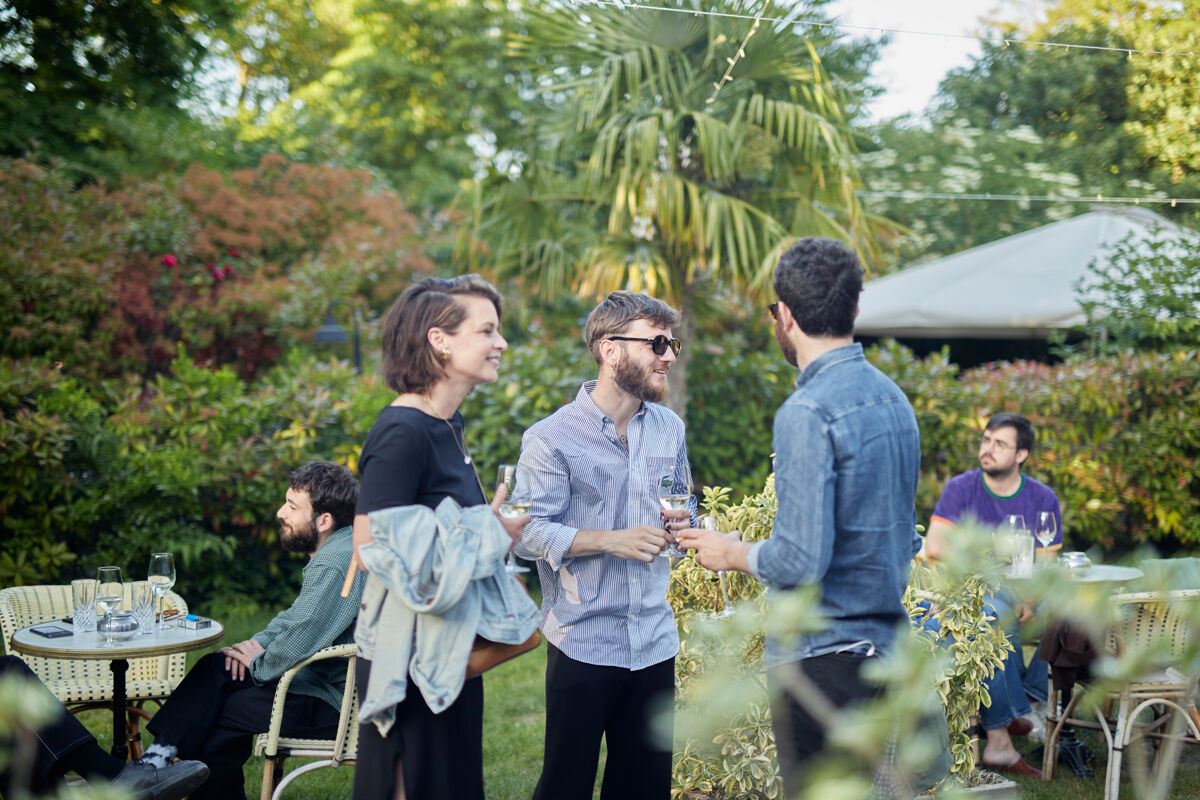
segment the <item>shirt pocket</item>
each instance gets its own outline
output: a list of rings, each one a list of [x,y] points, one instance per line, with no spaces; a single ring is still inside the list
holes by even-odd
[[[686,475],[682,469],[677,469],[677,458],[673,456],[649,456],[644,459],[644,477],[652,495],[656,497],[663,494],[686,493],[688,489],[686,482]]]

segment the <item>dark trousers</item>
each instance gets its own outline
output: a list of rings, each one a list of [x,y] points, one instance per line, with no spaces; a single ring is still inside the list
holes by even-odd
[[[786,797],[799,796],[808,763],[824,751],[826,738],[824,728],[787,689],[789,671],[798,669],[835,708],[842,709],[876,695],[880,687],[864,682],[859,673],[867,659],[866,655],[855,653],[833,653],[786,663],[768,670],[768,685],[772,701],[772,716],[778,756]]]
[[[361,724],[354,778],[354,800],[390,800],[394,797],[396,764],[402,764],[406,800],[484,800],[482,726],[484,699],[482,677],[467,680],[455,701],[438,715],[429,708],[419,689],[409,678],[405,699],[396,706],[396,719],[387,737],[382,737],[373,723]],[[371,662],[360,657],[356,662],[356,682],[360,697],[365,697],[370,683]]]
[[[248,679],[236,680],[225,668],[225,655],[212,652],[200,659],[147,725],[157,741],[176,746],[180,759],[196,759],[205,763],[211,771],[210,779],[190,796],[195,800],[235,800],[245,798],[243,768],[251,753],[253,735],[268,730],[276,685],[258,686]],[[289,694],[281,730],[283,734],[308,738],[332,738],[336,731],[339,712],[318,698]]]
[[[6,655],[0,658],[0,677],[17,676],[30,682],[28,691],[44,693],[56,707],[51,721],[36,732],[36,740],[32,763],[28,771],[29,787],[33,794],[41,794],[52,787],[57,778],[69,770],[70,753],[89,743],[95,744],[95,739],[79,721],[50,693],[26,664],[17,656]],[[0,773],[0,795],[10,797],[14,794],[10,782],[14,776],[8,771],[12,764],[6,764],[4,773]],[[12,754],[9,742],[4,742],[5,749]]]
[[[672,760],[670,741],[655,742],[652,721],[653,716],[666,713],[673,721],[674,658],[640,670],[588,664],[572,659],[548,643],[546,683],[546,732],[543,770],[533,796],[534,800],[588,800],[592,797],[602,735],[607,746],[607,758],[601,791],[601,800],[665,800],[670,797]],[[671,723],[659,728],[671,731]]]

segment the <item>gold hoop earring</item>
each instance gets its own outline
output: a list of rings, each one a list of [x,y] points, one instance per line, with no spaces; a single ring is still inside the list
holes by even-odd
[[[441,352],[441,358],[444,362],[449,360],[451,354],[449,349],[444,348]]]

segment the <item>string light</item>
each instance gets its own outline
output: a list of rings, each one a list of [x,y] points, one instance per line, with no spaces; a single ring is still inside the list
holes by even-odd
[[[732,80],[732,73],[735,66],[738,61],[745,56],[745,46],[758,29],[762,15],[766,8],[766,0],[764,0],[763,6],[746,36],[739,47],[734,57],[727,59],[728,63],[728,67],[720,81],[714,84],[714,89],[713,93],[706,101],[706,105],[711,105],[715,100],[724,84]]]
[[[1079,202],[1117,204],[1169,204],[1172,208],[1177,204],[1200,204],[1200,198],[1124,197],[1108,197],[1098,194],[1094,197],[1068,197],[1064,196],[985,194],[920,192],[912,191],[857,191],[856,196],[863,198],[887,198],[909,200],[942,199],[961,200],[986,200],[1075,203]]]
[[[705,11],[652,5],[621,0],[572,0],[577,6],[590,5],[609,6],[623,9],[644,10],[746,20],[760,19],[765,22],[793,24],[819,28],[831,28],[847,31],[861,31],[932,37],[941,37],[945,40],[956,39],[972,40],[994,44],[1033,46],[1091,51],[1124,53],[1129,59],[1134,54],[1153,56],[1169,56],[1195,58],[1200,55],[1194,52],[1146,50],[1097,45],[1077,44],[1037,40],[1023,40],[1000,37],[990,37],[967,34],[945,33],[873,26],[852,25],[841,23],[818,22],[783,18],[769,18],[729,12]]]

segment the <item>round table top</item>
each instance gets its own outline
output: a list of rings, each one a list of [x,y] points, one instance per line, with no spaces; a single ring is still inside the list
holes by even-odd
[[[1144,573],[1141,569],[1134,567],[1100,564],[1081,569],[1074,569],[1066,570],[1066,574],[1074,581],[1083,582],[1123,582],[1143,577]]]
[[[1098,583],[1107,582],[1116,583],[1128,581],[1143,577],[1144,573],[1141,569],[1134,567],[1101,564],[1079,569],[1065,569],[1059,564],[1048,564],[1034,564],[1034,574],[1028,575],[1014,575],[1010,567],[1005,570],[1006,576],[1010,579],[1019,581],[1030,580],[1036,575],[1048,570],[1060,572],[1074,582]]]
[[[46,658],[112,660],[162,656],[199,649],[218,642],[224,637],[224,628],[214,619],[210,627],[194,630],[171,625],[164,630],[146,634],[138,633],[124,641],[114,641],[112,647],[104,647],[104,635],[96,632],[81,633],[54,638],[47,638],[31,632],[30,627],[56,626],[70,630],[70,623],[50,621],[18,630],[11,639],[12,648],[22,654]]]

